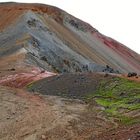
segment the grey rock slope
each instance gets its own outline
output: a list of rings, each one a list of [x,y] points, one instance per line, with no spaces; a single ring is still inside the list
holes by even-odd
[[[23,53],[25,56],[24,63],[35,66],[45,69],[49,71],[58,72],[71,72],[96,71],[100,72],[104,71],[109,72],[127,72],[132,71],[139,72],[140,64],[140,59],[139,55],[125,47],[126,46],[121,46],[126,53],[126,50],[130,52],[130,56],[123,56],[116,51],[108,47],[108,44],[105,44],[105,41],[111,39],[101,35],[98,31],[87,24],[57,8],[48,6],[33,4],[35,5],[25,4],[20,4],[10,3],[5,5],[3,9],[1,8],[2,11],[7,17],[8,13],[6,8],[10,8],[7,10],[17,13],[21,10],[22,11],[17,18],[13,23],[9,25],[0,32],[0,57],[7,57],[17,52]],[[118,48],[119,50],[120,45],[118,42]],[[38,11],[39,8],[43,11]],[[103,41],[104,37],[107,40]],[[133,59],[130,58],[132,54]],[[44,11],[44,9],[49,11]]]

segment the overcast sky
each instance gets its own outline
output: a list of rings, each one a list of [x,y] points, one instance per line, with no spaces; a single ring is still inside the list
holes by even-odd
[[[124,44],[133,50],[134,50],[140,54],[140,37],[139,32],[140,34],[140,0],[16,0],[16,2],[22,2],[39,3],[43,3],[56,6],[79,18],[89,23],[98,30],[102,33],[115,39]],[[5,2],[1,0],[0,0],[0,2]]]

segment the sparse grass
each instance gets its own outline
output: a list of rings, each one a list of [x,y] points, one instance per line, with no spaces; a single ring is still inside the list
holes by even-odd
[[[105,108],[105,111],[104,111],[109,117],[113,117],[117,118],[117,120],[123,124],[131,124],[136,122],[140,122],[140,119],[136,120],[132,117],[124,115],[125,112],[127,112],[140,109],[140,83],[136,83],[136,82],[121,78],[113,78],[112,80],[108,81],[102,81],[97,92],[92,94],[93,93],[87,95],[86,99],[92,102],[92,99],[94,99],[97,103]],[[122,111],[124,112],[120,112],[120,109],[124,110]]]
[[[122,115],[118,116],[117,117],[118,120],[116,120],[122,124],[127,125],[135,124],[136,123],[140,123],[140,119],[129,117]]]
[[[31,89],[33,87],[33,83],[35,82],[32,82],[27,85],[25,86],[29,89]]]

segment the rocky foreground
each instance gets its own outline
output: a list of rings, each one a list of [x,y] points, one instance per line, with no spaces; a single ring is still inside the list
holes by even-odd
[[[76,74],[75,76],[71,75],[54,76],[49,78],[43,79],[43,81],[36,81],[35,83],[31,83],[22,89],[12,87],[0,86],[0,130],[0,140],[63,140],[67,140],[71,139],[74,140],[78,139],[85,140],[98,140],[96,139],[107,140],[118,139],[124,140],[128,139],[139,140],[140,136],[139,129],[140,131],[140,99],[139,95],[140,91],[140,83],[135,82],[120,78],[108,75],[107,77],[103,74],[93,74]],[[93,83],[93,87],[87,89],[87,87]],[[66,84],[65,78],[69,78]],[[62,88],[58,88],[59,85]]]

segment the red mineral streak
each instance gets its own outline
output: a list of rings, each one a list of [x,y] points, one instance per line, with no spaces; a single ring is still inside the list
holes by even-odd
[[[33,68],[33,70],[31,72],[19,73],[11,75],[8,75],[1,77],[0,82],[1,85],[12,87],[19,88],[21,88],[27,85],[32,82],[34,82],[41,79],[52,76],[56,75],[57,74],[45,71],[41,71],[41,70],[37,68]]]
[[[139,55],[137,58],[135,55],[136,53],[129,49],[127,47],[120,43],[116,41],[111,38],[105,36],[99,33],[94,33],[93,35],[100,40],[108,47],[116,53],[125,60],[126,60],[127,63],[132,66],[139,70],[140,68],[140,63],[139,65],[140,59]]]

